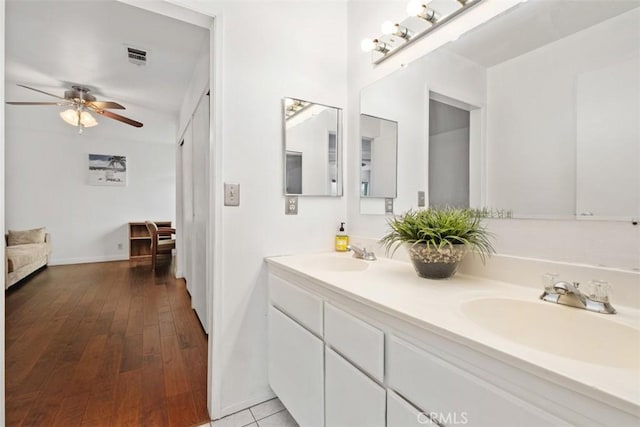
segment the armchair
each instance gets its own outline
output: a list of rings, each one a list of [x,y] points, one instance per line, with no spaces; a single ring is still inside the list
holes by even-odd
[[[169,255],[170,259],[172,251],[176,246],[176,240],[171,236],[176,234],[175,228],[159,228],[153,221],[146,221],[145,223],[151,237],[151,250],[152,270],[155,271],[157,263],[158,256],[162,256]]]

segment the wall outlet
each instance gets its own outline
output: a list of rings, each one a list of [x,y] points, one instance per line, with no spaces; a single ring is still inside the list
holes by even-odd
[[[123,248],[123,243],[118,243],[117,245],[117,249],[120,250],[124,249]]]
[[[426,202],[425,195],[425,191],[418,191],[418,207],[425,207]]]
[[[286,196],[285,207],[285,214],[288,215],[297,215],[298,213],[298,197],[296,196]]]
[[[394,210],[394,199],[392,198],[385,198],[385,214],[393,214]]]
[[[239,190],[240,192],[239,184],[232,184],[224,183],[224,206],[239,206],[240,201]]]

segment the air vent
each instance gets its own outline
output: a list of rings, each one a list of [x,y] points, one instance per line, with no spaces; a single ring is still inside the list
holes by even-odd
[[[127,50],[129,61],[134,64],[139,65],[146,65],[147,57],[147,52],[142,50],[130,47],[127,47]]]

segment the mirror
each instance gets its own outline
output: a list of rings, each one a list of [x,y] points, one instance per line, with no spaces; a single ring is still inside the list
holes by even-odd
[[[342,196],[341,149],[341,109],[294,98],[283,98],[284,159],[284,195],[311,196]]]
[[[360,141],[361,162],[360,167],[360,197],[396,198],[397,150],[397,140],[398,124],[394,121],[368,115],[360,114],[360,121],[361,136]]]
[[[596,0],[588,2],[526,2],[504,13],[448,44],[363,89],[361,93],[361,112],[398,121],[398,194],[396,212],[417,207],[417,191],[425,191],[427,205],[451,204],[498,211],[508,211],[510,216],[521,218],[570,218],[612,220],[627,220],[640,217],[640,27],[640,3],[636,1],[615,2]],[[454,133],[467,135],[467,144],[454,149],[449,145]],[[439,110],[458,111],[447,118]],[[453,193],[459,194],[453,200],[442,197]]]

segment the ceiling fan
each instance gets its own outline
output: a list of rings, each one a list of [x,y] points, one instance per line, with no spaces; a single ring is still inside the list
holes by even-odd
[[[116,109],[123,110],[126,108],[118,103],[110,101],[97,101],[95,96],[91,95],[90,91],[87,87],[75,85],[70,90],[66,90],[63,97],[21,84],[17,84],[18,86],[44,94],[59,99],[59,101],[47,102],[20,102],[8,101],[7,104],[14,105],[47,105],[66,106],[70,108],[60,113],[61,118],[66,122],[71,125],[79,127],[79,133],[82,133],[83,128],[94,126],[98,124],[90,113],[90,111],[98,114],[138,128],[143,127],[142,123],[112,112],[108,109]]]

